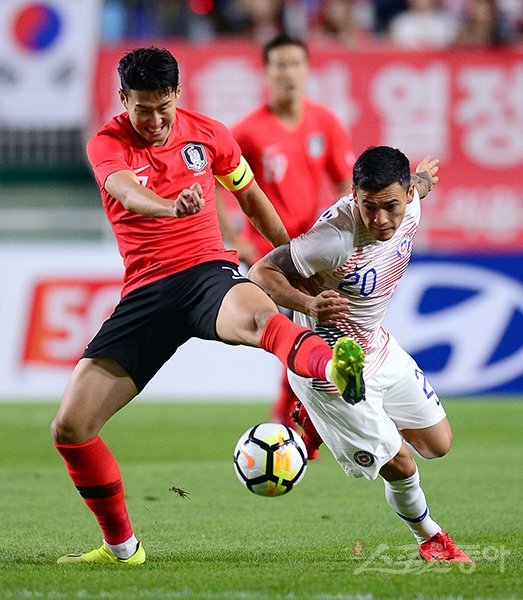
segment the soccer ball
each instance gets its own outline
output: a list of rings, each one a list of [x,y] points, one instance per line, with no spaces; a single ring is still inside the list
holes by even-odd
[[[234,450],[234,465],[236,474],[240,482],[246,486],[253,493],[264,496],[279,496],[288,492],[301,481],[305,473],[307,465],[307,453],[305,445],[297,433],[285,425],[273,423],[263,423],[255,426],[246,431],[240,438]]]

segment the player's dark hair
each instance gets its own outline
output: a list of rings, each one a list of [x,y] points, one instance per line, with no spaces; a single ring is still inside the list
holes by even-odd
[[[177,89],[179,82],[179,71],[178,62],[168,50],[152,47],[134,49],[123,56],[119,62],[118,71],[120,78],[121,88],[127,97],[131,90],[142,90],[159,91],[168,94]]]
[[[283,46],[293,45],[302,48],[307,56],[308,58],[308,52],[307,48],[305,44],[301,39],[292,37],[285,33],[284,33],[277,36],[264,45],[263,50],[263,56],[264,64],[267,65],[269,61],[269,53],[274,49]]]
[[[379,191],[395,183],[398,183],[407,190],[411,180],[409,159],[399,150],[388,146],[369,147],[358,158],[353,168],[353,183],[355,188],[373,192]]]

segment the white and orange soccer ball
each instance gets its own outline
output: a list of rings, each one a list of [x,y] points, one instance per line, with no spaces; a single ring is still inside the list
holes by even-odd
[[[234,465],[236,474],[240,482],[252,492],[262,496],[278,496],[287,493],[303,479],[307,466],[307,452],[303,442],[297,433],[285,425],[273,423],[263,423],[255,426],[246,431],[240,438],[234,450]]]

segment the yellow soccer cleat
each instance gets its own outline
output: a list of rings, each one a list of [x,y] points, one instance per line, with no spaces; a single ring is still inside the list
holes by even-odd
[[[365,399],[365,386],[363,378],[364,352],[359,343],[353,339],[348,337],[343,337],[337,340],[333,349],[333,357],[330,363],[329,374],[331,380],[337,388],[340,394],[347,403],[354,404]]]
[[[70,563],[101,564],[109,564],[138,565],[143,564],[146,559],[146,554],[141,542],[139,542],[136,552],[132,556],[127,559],[120,559],[114,555],[105,543],[99,548],[83,554],[70,554],[60,557],[57,561],[57,563]]]

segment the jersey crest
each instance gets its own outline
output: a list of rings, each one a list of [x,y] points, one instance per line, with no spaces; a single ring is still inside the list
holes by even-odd
[[[203,144],[189,143],[182,148],[181,153],[187,167],[193,171],[200,172],[206,167],[208,163],[206,154]]]
[[[412,240],[410,236],[408,235],[404,235],[400,241],[398,245],[397,252],[398,257],[402,258],[403,257],[407,255],[411,249],[412,245]]]

